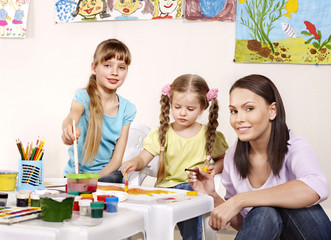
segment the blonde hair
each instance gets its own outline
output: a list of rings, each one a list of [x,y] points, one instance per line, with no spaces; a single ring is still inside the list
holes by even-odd
[[[161,106],[160,120],[159,135],[160,146],[166,150],[165,141],[166,143],[166,134],[169,128],[169,124],[170,120],[169,116],[170,110],[170,105],[176,92],[181,93],[190,92],[196,95],[199,101],[201,108],[206,109],[210,106],[206,96],[209,90],[209,88],[205,80],[201,77],[197,75],[191,74],[185,74],[177,77],[171,85],[170,97],[162,94],[160,102]],[[209,115],[207,127],[205,135],[206,137],[206,155],[211,155],[212,150],[215,142],[216,134],[216,130],[218,126],[218,113],[219,107],[217,98],[215,98],[211,101],[211,105],[209,109]],[[160,183],[166,176],[166,161],[164,151],[161,151],[159,158],[159,165],[157,177],[157,182]]]
[[[83,149],[83,165],[87,162],[90,164],[98,154],[99,146],[101,139],[102,131],[103,115],[104,111],[102,105],[100,95],[97,87],[95,74],[91,74],[88,84],[86,88],[88,94],[90,98],[89,110],[90,114],[87,132]],[[119,60],[122,60],[129,66],[131,62],[131,55],[129,50],[125,44],[120,41],[116,39],[109,39],[100,43],[97,47],[94,54],[93,61],[93,66],[95,67],[100,64],[110,59],[115,58]]]

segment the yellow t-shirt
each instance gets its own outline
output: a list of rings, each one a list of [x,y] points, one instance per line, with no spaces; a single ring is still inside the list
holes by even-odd
[[[172,187],[182,183],[188,182],[187,172],[185,172],[185,168],[202,167],[206,159],[206,153],[205,149],[206,139],[205,134],[206,130],[206,126],[203,124],[200,130],[193,138],[184,138],[177,135],[170,125],[166,135],[165,151],[166,167],[166,176],[164,180],[156,186],[165,187]],[[160,154],[160,146],[158,128],[152,130],[144,140],[144,148],[150,153],[155,156]],[[216,133],[216,138],[212,153],[210,158],[217,158],[224,154],[228,147],[224,135],[218,131]]]

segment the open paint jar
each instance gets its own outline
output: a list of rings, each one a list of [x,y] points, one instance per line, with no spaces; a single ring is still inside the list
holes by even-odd
[[[0,207],[2,207],[6,206],[8,197],[8,193],[0,193]]]
[[[42,216],[42,220],[50,222],[61,222],[66,219],[70,219],[72,216],[72,211],[73,207],[74,197],[73,195],[64,194],[60,194],[54,195],[47,194],[45,195],[41,195],[40,198],[40,204]]]
[[[85,192],[87,191],[92,192],[96,192],[97,188],[98,179],[100,176],[99,174],[91,173],[85,173],[77,174],[71,173],[66,175],[67,181],[67,191],[74,191]]]
[[[109,212],[117,212],[118,205],[119,199],[118,197],[106,197],[105,202],[106,206],[107,204],[106,211]]]
[[[0,191],[14,191],[16,186],[16,180],[18,172],[17,171],[5,170],[0,170]]]

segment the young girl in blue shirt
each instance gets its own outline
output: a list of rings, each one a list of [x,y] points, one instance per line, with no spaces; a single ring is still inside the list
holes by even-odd
[[[124,163],[121,170],[123,174],[136,170],[141,170],[157,155],[159,155],[159,165],[157,177],[156,186],[161,187],[168,187],[180,189],[191,190],[185,170],[186,168],[203,167],[206,161],[212,160],[216,163],[208,168],[217,174],[222,168],[224,154],[228,146],[222,133],[216,130],[218,126],[218,112],[217,89],[210,89],[204,79],[197,75],[187,74],[177,77],[171,85],[167,85],[163,88],[160,102],[161,104],[160,127],[151,131],[144,141],[144,149],[138,156]],[[202,239],[202,230],[201,217],[197,217],[177,224],[183,239],[188,240]],[[208,108],[210,102],[211,104],[209,111],[209,120],[207,126],[196,122],[197,118]],[[169,116],[170,109],[174,120],[171,124]]]
[[[110,39],[102,42],[98,45],[94,54],[94,59],[91,68],[92,73],[86,88],[81,90],[77,90],[68,115],[64,120],[62,126],[62,139],[65,145],[71,145],[68,150],[70,158],[64,170],[64,175],[75,172],[73,144],[75,140],[73,129],[73,119],[77,124],[76,128],[78,142],[79,172],[89,172],[98,173],[100,177],[99,181],[122,183],[123,176],[119,170],[122,160],[127,141],[130,124],[134,119],[136,112],[135,105],[130,102],[116,93],[117,89],[124,83],[131,60],[131,55],[129,50],[125,44],[116,39]]]

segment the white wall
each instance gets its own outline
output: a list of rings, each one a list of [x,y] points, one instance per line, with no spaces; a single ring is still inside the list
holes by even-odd
[[[160,88],[178,76],[185,73],[196,73],[204,77],[212,88],[220,88],[220,128],[231,145],[236,137],[229,124],[228,103],[228,89],[237,78],[253,73],[264,74],[273,80],[281,92],[286,107],[288,125],[298,135],[307,139],[316,150],[321,165],[331,182],[331,164],[329,151],[331,144],[331,131],[329,126],[331,121],[330,100],[331,78],[331,67],[287,64],[244,64],[234,63],[235,22],[191,22],[182,20],[134,21],[115,21],[88,23],[54,24],[54,0],[33,0],[30,6],[27,39],[0,39],[0,99],[2,114],[0,121],[0,169],[17,169],[19,155],[14,140],[19,137],[24,143],[35,139],[39,136],[46,137],[45,170],[46,177],[60,177],[68,157],[67,148],[61,141],[61,122],[68,113],[75,90],[86,86],[90,72],[90,66],[95,48],[99,42],[108,38],[117,38],[125,42],[131,50],[133,59],[126,82],[118,92],[136,104],[138,110],[136,121],[145,123],[151,127],[158,126]],[[331,213],[331,198],[322,204]]]

